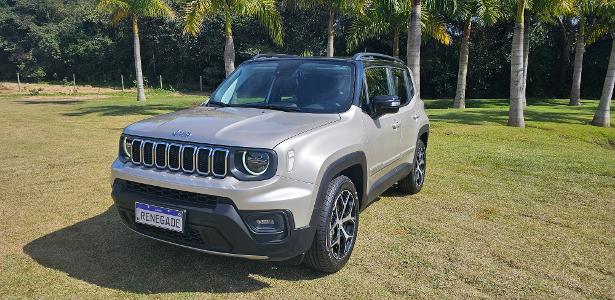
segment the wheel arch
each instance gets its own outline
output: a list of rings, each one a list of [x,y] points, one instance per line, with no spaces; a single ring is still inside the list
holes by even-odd
[[[349,177],[357,190],[360,209],[365,203],[367,188],[367,161],[365,153],[361,151],[357,151],[345,155],[339,158],[327,166],[319,182],[317,195],[309,225],[313,226],[317,222],[319,209],[322,207],[324,198],[328,188],[329,182],[339,175],[343,175]]]
[[[419,130],[418,135],[418,139],[422,140],[427,148],[429,133],[430,125],[428,124],[424,124]]]

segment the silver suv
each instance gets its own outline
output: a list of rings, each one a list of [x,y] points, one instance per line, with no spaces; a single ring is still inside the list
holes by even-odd
[[[314,269],[330,273],[340,270],[350,257],[358,233],[359,213],[395,183],[402,192],[413,194],[419,192],[424,183],[429,125],[423,103],[415,93],[412,75],[402,61],[392,57],[370,53],[360,53],[350,58],[311,58],[282,55],[259,55],[244,63],[218,87],[207,102],[197,107],[155,117],[132,124],[125,129],[119,143],[119,156],[112,166],[112,195],[122,220],[133,231],[157,240],[207,253],[261,260],[304,262]]]

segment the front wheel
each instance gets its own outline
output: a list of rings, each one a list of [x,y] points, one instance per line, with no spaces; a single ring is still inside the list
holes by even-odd
[[[402,192],[410,194],[415,194],[419,192],[424,184],[426,172],[426,146],[422,140],[418,140],[416,149],[415,154],[413,169],[410,174],[399,182],[399,187]]]
[[[352,252],[356,239],[358,228],[358,212],[359,204],[356,189],[352,181],[346,176],[341,175],[330,181],[320,213],[318,225],[312,245],[305,255],[305,262],[310,268],[327,273],[333,273],[339,271],[347,262]]]

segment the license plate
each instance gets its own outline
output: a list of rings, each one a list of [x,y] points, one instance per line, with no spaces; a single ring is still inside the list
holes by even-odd
[[[166,208],[144,203],[135,202],[135,222],[165,229],[178,232],[183,232],[185,211]]]

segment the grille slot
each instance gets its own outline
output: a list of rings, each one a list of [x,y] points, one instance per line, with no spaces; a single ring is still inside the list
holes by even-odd
[[[155,163],[157,168],[162,168],[162,169],[166,168],[167,162],[166,151],[167,153],[167,144],[163,142],[160,142],[155,144]]]
[[[144,165],[150,167],[154,165],[154,152],[153,154],[154,146],[154,142],[150,141],[144,141],[143,144],[143,150],[142,152],[143,156],[142,161]]]
[[[215,148],[217,149],[213,149],[211,156],[212,156],[211,163],[212,161],[212,173],[214,176],[223,177],[226,175],[227,163],[227,159],[229,151],[225,149]]]
[[[168,168],[174,171],[176,171],[180,169],[180,159],[181,145],[175,144],[170,144],[168,147],[168,155],[167,153],[168,161]]]
[[[196,160],[197,168],[197,172],[202,175],[208,175],[210,172],[210,159],[211,151],[212,149],[208,147],[203,147],[205,148],[199,148],[197,151]]]
[[[136,139],[132,141],[131,154],[131,158],[133,163],[138,165],[141,164],[141,149],[142,141],[138,139]]]
[[[200,147],[188,144],[170,143],[162,141],[134,139],[131,142],[132,147],[131,152],[132,163],[146,167],[152,167],[174,171],[180,171],[190,174],[196,173],[205,176],[209,175],[220,178],[224,177],[228,175],[229,161],[229,150],[225,148],[214,148],[206,146]]]
[[[195,170],[195,159],[196,147],[188,145],[186,145],[182,147],[181,152],[182,170],[185,172],[189,173],[193,173]]]

